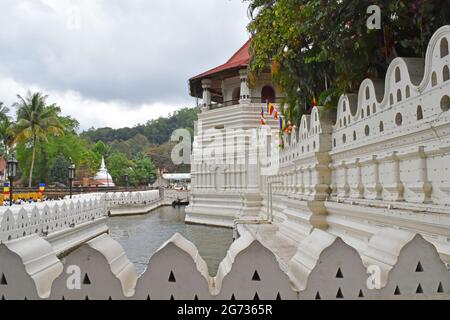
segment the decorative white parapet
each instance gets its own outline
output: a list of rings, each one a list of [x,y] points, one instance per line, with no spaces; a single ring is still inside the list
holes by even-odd
[[[137,284],[136,289],[135,299],[142,300],[148,299],[155,300],[201,300],[210,299],[210,294],[209,290],[210,282],[207,265],[200,255],[197,249],[194,245],[179,234],[175,234],[172,238],[162,245],[150,259],[146,270],[140,277]]]
[[[215,277],[209,277],[207,266],[194,245],[177,233],[150,258],[146,271],[138,279],[134,266],[128,259],[121,245],[105,233],[78,248],[60,261],[48,242],[36,235],[0,244],[0,298],[6,299],[97,300],[117,299],[156,300],[213,300],[217,299],[230,300],[272,300],[281,299],[290,300],[321,299],[332,300],[349,299],[353,300],[368,299],[450,299],[450,276],[433,246],[418,235],[387,229],[372,238],[364,256],[364,265],[358,252],[339,238],[318,229],[303,240],[289,265],[289,271],[285,274],[272,252],[249,234],[245,232],[230,248]]]
[[[273,253],[259,242],[254,239],[249,233],[243,233],[241,237],[232,244],[226,256],[219,266],[217,275],[214,279],[213,293],[217,299],[228,300],[296,300],[296,295],[292,289],[289,279],[285,273],[280,268],[280,266]]]
[[[0,297],[7,300],[44,299],[50,297],[51,287],[53,282],[63,270],[63,265],[58,259],[50,244],[38,236],[34,235],[12,241],[0,243]]]
[[[49,201],[44,203],[28,204],[22,206],[0,207],[0,242],[9,241],[35,234],[45,237],[51,236],[53,234],[75,228],[84,224],[93,222],[106,217],[106,209],[103,199],[99,196],[93,196],[86,198],[80,198],[71,200]]]
[[[132,192],[110,193],[104,193],[106,204],[107,202],[108,209],[112,209],[117,207],[130,206],[146,206],[151,204],[160,200],[159,190],[150,190],[152,191]]]
[[[405,298],[431,296],[450,292],[450,281],[449,272],[440,258],[438,253],[435,247],[421,236],[407,231],[395,229],[387,228],[381,231],[372,237],[366,250],[363,257],[364,263],[368,266],[372,265],[378,267],[380,272],[380,298],[384,299],[389,298]]]
[[[103,234],[80,247],[63,259],[64,265],[64,271],[55,281],[53,285],[51,299],[58,300],[66,299],[69,300],[106,300],[111,299],[118,300],[128,298],[134,295],[134,290],[137,279],[137,275],[135,267],[129,260],[120,244],[115,241],[108,234]]]
[[[300,299],[304,300],[308,300],[363,299],[372,297],[373,293],[368,290],[366,283],[368,276],[360,256],[356,250],[340,239],[326,232],[316,229],[299,244],[297,253],[292,259],[289,266],[289,275],[296,287],[300,292]]]
[[[274,225],[278,228],[276,237],[298,245],[315,229],[323,230],[342,239],[357,250],[362,255],[370,239],[384,228],[392,227],[420,234],[435,246],[442,260],[450,267],[450,73],[450,26],[444,26],[435,33],[430,41],[425,59],[397,58],[391,63],[384,79],[367,79],[362,82],[358,93],[341,95],[334,114],[322,107],[314,107],[310,115],[305,115],[301,118],[299,130],[285,137],[286,143],[284,150],[277,150],[271,162],[278,171],[261,182],[260,193],[265,196],[269,184],[273,184],[273,194],[264,199],[272,202]],[[267,204],[261,203],[260,215],[267,215]],[[204,221],[215,215],[205,207]]]

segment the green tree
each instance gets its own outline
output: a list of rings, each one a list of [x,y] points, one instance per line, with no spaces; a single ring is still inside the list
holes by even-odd
[[[68,177],[68,168],[71,163],[62,155],[59,155],[53,163],[50,169],[48,178],[50,183],[59,183],[65,185],[67,185]]]
[[[155,181],[156,177],[156,168],[154,164],[151,159],[144,154],[140,152],[133,161],[134,163],[134,167],[132,171],[133,179],[137,185],[146,185],[150,182]]]
[[[10,110],[8,107],[4,106],[4,103],[2,102],[0,102],[0,120],[9,119],[8,112],[9,114]]]
[[[102,141],[99,141],[93,145],[91,149],[94,152],[104,157],[106,157],[110,154],[111,150],[110,146],[109,146]]]
[[[12,124],[11,120],[7,117],[1,118],[0,116],[0,137],[2,149],[2,156],[6,158],[8,157],[8,151],[13,141],[14,137],[12,128]]]
[[[33,172],[36,155],[36,146],[38,139],[47,142],[50,135],[54,135],[55,136],[64,134],[64,127],[57,115],[60,113],[60,108],[55,105],[46,106],[46,101],[47,97],[38,92],[33,94],[29,93],[27,98],[24,98],[18,95],[19,102],[14,104],[18,108],[17,113],[17,122],[14,128],[15,138],[13,143],[30,142],[32,150],[30,168],[28,182],[28,187],[31,188],[32,184]]]
[[[115,184],[119,186],[123,186],[126,184],[124,177],[127,173],[131,179],[134,175],[132,173],[132,169],[134,165],[132,161],[128,159],[125,155],[121,153],[115,152],[106,160],[107,164],[108,170]]]
[[[291,120],[299,120],[300,116],[316,102],[321,105],[334,108],[341,93],[357,92],[363,78],[383,78],[389,64],[395,56],[424,57],[429,39],[438,28],[450,22],[450,10],[441,10],[448,5],[448,0],[378,0],[364,1],[342,0],[247,0],[249,4],[249,8],[252,18],[248,28],[252,35],[252,60],[250,64],[251,78],[255,78],[259,73],[271,70],[274,81],[286,93],[286,98],[282,103],[287,105],[285,116]],[[382,30],[369,30],[367,26],[367,6],[375,4],[381,7],[382,17]]]

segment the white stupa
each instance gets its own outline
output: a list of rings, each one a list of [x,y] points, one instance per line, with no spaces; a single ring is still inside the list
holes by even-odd
[[[115,187],[113,180],[106,167],[104,157],[102,157],[102,161],[100,170],[99,170],[94,179],[96,183],[99,187]]]

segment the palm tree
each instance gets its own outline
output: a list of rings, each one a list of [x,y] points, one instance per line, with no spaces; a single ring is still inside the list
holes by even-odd
[[[18,96],[19,102],[13,105],[18,108],[17,113],[17,122],[14,128],[14,135],[15,133],[14,143],[31,142],[32,148],[32,156],[29,176],[28,187],[31,188],[32,184],[32,180],[36,151],[36,143],[39,138],[47,142],[48,135],[60,135],[64,134],[64,128],[58,117],[58,113],[60,112],[60,108],[55,105],[46,106],[46,102],[47,96],[39,92],[31,94],[29,91],[27,99],[19,95]]]
[[[11,145],[13,143],[14,137],[12,125],[12,123],[9,118],[10,117],[1,118],[1,115],[0,118],[0,141],[2,144],[4,148],[4,158],[6,159],[8,156],[8,149]]]
[[[3,102],[0,102],[0,120],[9,119],[8,114],[10,110],[8,107],[4,106]]]
[[[0,141],[2,144],[4,148],[4,158],[6,159],[8,155],[8,147],[11,145],[12,141],[12,137],[13,135],[11,129],[12,124],[8,115],[9,111],[10,111],[8,107],[4,106],[4,105],[1,101],[0,104]]]
[[[3,148],[3,153],[2,155],[5,160],[8,158],[8,150],[10,146],[12,143],[13,137],[12,128],[12,124],[8,115],[8,114],[10,110],[6,106],[5,107],[1,101],[0,103],[0,143],[2,144]],[[6,170],[5,170],[3,179],[6,179]]]

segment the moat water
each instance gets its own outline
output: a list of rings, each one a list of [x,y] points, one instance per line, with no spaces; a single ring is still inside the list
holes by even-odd
[[[178,208],[166,207],[162,207],[144,216],[128,217],[118,217],[110,218],[108,223],[110,231],[110,235],[121,244],[126,252],[129,259],[135,266],[139,274],[145,271],[150,257],[168,240],[176,233],[179,233],[196,245],[202,257],[208,265],[209,273],[214,277],[219,265],[225,256],[228,249],[232,242],[233,231],[230,229],[184,224],[185,213],[184,207]]]

